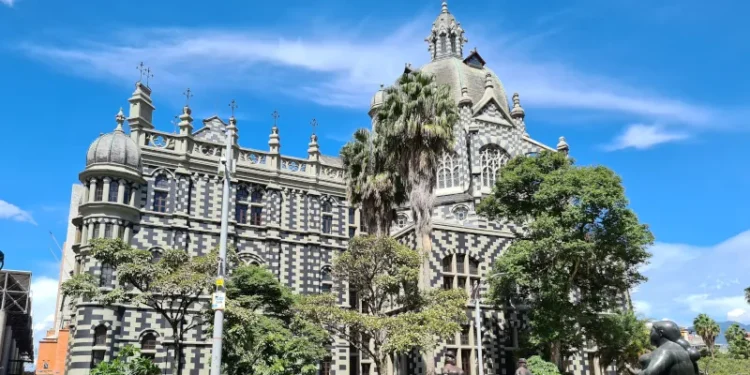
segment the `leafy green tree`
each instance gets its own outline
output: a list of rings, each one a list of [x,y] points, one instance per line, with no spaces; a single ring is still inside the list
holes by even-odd
[[[600,312],[615,311],[620,307],[618,303],[623,293],[646,279],[637,269],[651,256],[646,249],[654,240],[647,226],[640,223],[634,212],[628,206],[621,180],[613,171],[601,166],[587,167],[575,166],[573,160],[562,153],[544,151],[535,157],[516,157],[503,168],[491,195],[479,203],[478,212],[490,220],[508,219],[513,222],[528,226],[496,262],[493,271],[500,276],[491,280],[491,296],[498,305],[513,301],[529,306],[530,334],[533,343],[544,345],[552,361],[562,368],[563,358],[571,349],[583,347],[583,332],[595,330]]]
[[[720,327],[717,322],[716,322],[707,315],[705,314],[700,314],[693,320],[693,325],[696,332],[703,340],[706,345],[711,356],[715,356],[714,355],[715,338],[719,335],[720,331]]]
[[[639,357],[652,349],[650,341],[650,331],[645,321],[640,319],[631,311],[621,313],[601,315],[591,325],[586,335],[596,343],[601,368],[605,369],[616,362],[618,369],[618,373],[626,373],[626,365],[637,366]]]
[[[353,139],[342,148],[340,153],[347,176],[347,196],[351,205],[361,205],[362,220],[372,233],[378,236],[388,235],[391,224],[395,218],[395,212],[394,207],[405,202],[406,196],[402,182],[395,170],[395,166],[388,159],[382,148],[382,138],[370,133],[367,129],[358,129],[354,134]]]
[[[527,359],[527,367],[533,375],[560,375],[560,372],[557,366],[553,363],[545,361],[543,358],[537,355],[535,355]]]
[[[750,341],[746,337],[747,332],[736,323],[733,323],[725,332],[725,337],[729,346],[729,353],[732,358],[739,359],[750,359]]]
[[[699,369],[704,375],[750,375],[750,359],[739,359],[733,358],[729,355],[719,352],[718,352],[712,357],[703,357],[698,361]]]
[[[212,287],[218,262],[218,252],[214,251],[204,256],[191,256],[183,250],[165,250],[160,259],[154,259],[151,252],[133,248],[120,239],[96,239],[91,242],[90,255],[102,264],[108,265],[116,270],[116,284],[114,288],[100,288],[98,280],[88,273],[80,273],[63,283],[62,288],[65,295],[73,297],[99,301],[105,304],[126,303],[141,304],[149,307],[160,313],[170,326],[175,347],[172,366],[177,374],[182,374],[182,344],[185,333],[194,328],[200,323],[199,315],[190,312],[192,308],[204,309],[206,304],[202,298]]]
[[[120,349],[116,358],[110,361],[104,361],[99,363],[95,368],[91,370],[91,375],[160,375],[160,370],[149,358],[139,356],[140,351],[132,345],[128,345]]]
[[[377,113],[375,131],[382,138],[382,149],[403,179],[404,186],[408,194],[410,207],[414,215],[418,250],[425,254],[431,254],[432,250],[431,234],[432,224],[432,215],[435,199],[435,191],[437,183],[437,165],[442,154],[454,152],[454,125],[459,120],[457,102],[451,97],[449,85],[437,85],[432,75],[417,71],[403,74],[394,86],[386,88],[384,103]],[[429,271],[428,258],[424,257],[419,284],[423,288],[429,288]]]
[[[749,305],[750,303],[750,287],[749,287],[744,290],[746,300]]]
[[[281,284],[270,271],[258,266],[251,265],[239,267],[233,270],[227,282],[227,299],[224,326],[223,363],[222,373],[229,375],[313,375],[317,373],[319,361],[326,355],[325,343],[329,336],[327,332],[318,325],[305,319],[297,313],[298,296],[293,294],[290,289]],[[207,332],[213,332],[210,326]]]
[[[361,236],[351,240],[347,251],[336,258],[332,268],[333,275],[340,281],[349,285],[350,291],[355,291],[362,306],[360,310],[337,306],[337,297],[329,293],[307,297],[301,307],[303,315],[342,337],[352,345],[372,357],[377,374],[382,374],[388,357],[395,354],[403,354],[415,349],[429,351],[435,348],[439,339],[450,337],[460,330],[460,325],[466,318],[465,305],[468,297],[464,291],[452,290],[436,290],[426,291],[418,289],[419,271],[421,258],[419,253],[402,245],[390,237]]]

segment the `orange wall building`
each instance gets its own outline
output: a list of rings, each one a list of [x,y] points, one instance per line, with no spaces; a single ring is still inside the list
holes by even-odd
[[[40,341],[36,369],[36,375],[65,375],[65,366],[68,347],[69,330],[66,328],[58,329],[56,337],[54,329],[48,331],[46,337]]]

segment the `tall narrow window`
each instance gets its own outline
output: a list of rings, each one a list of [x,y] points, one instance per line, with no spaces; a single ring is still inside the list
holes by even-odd
[[[263,208],[258,206],[253,206],[252,208],[251,206],[250,217],[250,224],[254,225],[259,226],[262,224],[262,212]]]
[[[94,201],[102,201],[103,197],[103,181],[98,181],[96,186],[95,191]]]
[[[111,265],[104,263],[102,266],[101,270],[99,286],[102,287],[111,287],[114,277],[114,269]]]
[[[494,186],[501,167],[507,162],[509,158],[507,153],[502,149],[496,145],[488,145],[480,150],[480,159],[482,179],[482,186],[490,188]]]
[[[330,356],[326,356],[321,362],[320,371],[320,375],[330,375],[331,373],[332,359]]]
[[[247,223],[248,211],[248,205],[246,204],[238,203],[236,204],[235,213],[235,219],[238,223],[242,224],[246,224]]]
[[[160,175],[155,178],[154,185],[153,211],[164,213],[168,212],[167,211],[167,204],[169,192],[169,183],[165,175]]]
[[[446,34],[441,34],[439,38],[440,38],[440,54],[444,55],[448,52],[447,49],[447,38]]]
[[[457,53],[456,46],[456,39],[459,37],[456,35],[450,37],[451,51],[454,55],[455,54]]]
[[[257,190],[253,190],[251,197],[251,202],[254,203],[261,203],[263,200],[263,192],[259,190],[255,189]]]
[[[100,238],[99,237],[100,229],[100,224],[98,223],[94,223],[94,227],[92,235],[92,239]]]
[[[325,201],[322,205],[322,222],[321,229],[322,233],[328,234],[332,233],[332,224],[333,220],[332,213],[332,205],[330,201]]]
[[[352,225],[355,224],[355,217],[356,209],[352,207],[351,206],[348,210],[348,223]]]
[[[119,191],[119,182],[116,180],[112,180],[109,185],[108,200],[110,202],[117,202],[118,195]]]
[[[100,325],[95,328],[94,333],[94,345],[92,346],[105,346],[106,344],[107,332],[107,327],[104,325]]]
[[[106,224],[105,225],[104,234],[104,238],[111,239],[109,238],[113,238],[113,225],[108,223]]]
[[[454,162],[454,155],[448,153],[444,153],[438,162],[437,173],[437,177],[438,189],[445,189],[459,186],[459,168],[458,164]]]
[[[331,293],[333,288],[333,280],[330,268],[326,267],[322,269],[321,274],[321,293]]]
[[[133,190],[131,184],[126,182],[125,181],[124,196],[123,200],[124,198],[123,204],[130,205],[131,203],[131,195],[133,194]]]

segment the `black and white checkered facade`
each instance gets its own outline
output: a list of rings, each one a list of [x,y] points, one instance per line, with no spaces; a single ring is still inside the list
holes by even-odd
[[[346,250],[349,237],[360,234],[359,210],[346,203],[344,173],[340,159],[321,155],[315,135],[311,139],[307,159],[281,156],[279,129],[274,125],[269,136],[269,151],[241,148],[237,142],[239,134],[233,121],[228,124],[217,117],[207,118],[195,132],[190,108],[184,107],[177,134],[156,130],[152,122],[151,89],[139,82],[130,100],[129,135],[123,132],[124,115],[118,115],[118,129],[91,144],[85,169],[79,177],[85,188],[74,223],[77,232],[73,247],[76,254],[76,272],[86,272],[100,278],[102,288],[112,287],[112,272],[87,255],[92,238],[121,237],[135,247],[157,253],[168,248],[183,249],[194,255],[204,254],[219,245],[223,177],[218,174],[220,159],[225,154],[226,137],[232,137],[234,173],[231,180],[229,239],[243,261],[267,267],[279,280],[299,293],[319,293],[326,286],[322,276],[338,254]],[[475,50],[463,59],[463,30],[444,5],[428,39],[432,60],[420,70],[434,74],[439,83],[449,84],[460,109],[460,121],[455,125],[456,151],[441,158],[432,238],[434,249],[430,262],[432,287],[470,288],[472,283],[488,273],[493,263],[522,228],[507,222],[490,222],[477,216],[474,207],[490,192],[500,167],[512,157],[553,149],[528,137],[524,114],[516,94],[510,104],[501,83]],[[88,374],[93,362],[113,358],[125,344],[145,347],[166,374],[171,374],[171,331],[162,316],[146,308],[126,305],[108,306],[80,300],[73,312],[67,375]],[[518,332],[527,326],[523,316],[512,310],[498,310],[481,305],[485,374],[513,374],[515,367],[512,351],[518,346]],[[208,375],[211,342],[201,329],[193,329],[185,336],[184,374]],[[341,339],[335,339],[325,368],[335,375],[361,374],[375,370]],[[447,351],[456,353],[459,365],[476,372],[475,331],[468,325],[463,332],[436,350],[434,360],[441,369]],[[412,216],[407,208],[400,212],[392,234],[405,244],[415,245]],[[398,374],[424,374],[422,357],[410,354],[388,365]],[[580,353],[569,368],[577,375],[595,374],[588,353]],[[332,280],[342,306],[351,306],[347,286]],[[374,115],[384,99],[382,89],[373,98],[370,114]],[[567,151],[567,145],[561,137],[558,149]],[[467,304],[467,314],[473,323],[473,309]],[[155,336],[156,346],[145,343]],[[243,207],[246,217],[236,213]]]

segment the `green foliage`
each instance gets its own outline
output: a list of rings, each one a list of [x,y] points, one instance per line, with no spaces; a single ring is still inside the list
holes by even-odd
[[[646,279],[637,269],[651,256],[646,249],[653,241],[653,237],[646,225],[641,224],[633,211],[629,207],[620,178],[612,171],[602,166],[588,167],[573,166],[573,161],[561,153],[545,151],[535,157],[516,157],[503,168],[491,195],[483,200],[477,209],[479,213],[491,220],[507,219],[528,225],[523,236],[514,241],[495,264],[493,272],[501,276],[491,280],[491,295],[497,304],[520,303],[530,307],[531,343],[551,345],[551,354],[564,353],[583,345],[583,332],[594,331],[599,323],[597,312],[618,310],[617,302],[622,294]],[[574,299],[569,298],[574,291],[581,297]]]
[[[98,364],[95,368],[91,370],[91,375],[159,375],[161,370],[148,358],[139,356],[140,351],[131,345],[127,345],[120,350],[116,358],[110,361],[105,361]]]
[[[732,358],[739,359],[750,359],[750,341],[746,337],[746,331],[737,324],[735,323],[728,328],[725,333],[725,337],[729,346],[729,353]]]
[[[693,320],[693,325],[696,332],[702,338],[708,349],[710,355],[714,356],[714,352],[715,338],[719,335],[720,331],[720,327],[718,323],[705,314],[700,314]]]
[[[639,320],[633,312],[629,311],[617,314],[600,316],[596,321],[591,323],[587,335],[596,343],[601,367],[606,368],[616,362],[619,366],[624,373],[624,365],[629,364],[633,366],[638,365],[638,360],[641,355],[653,349],[649,338],[650,331],[645,320]]]
[[[406,198],[403,184],[393,164],[388,159],[382,146],[383,138],[371,133],[366,129],[359,129],[353,134],[353,139],[342,148],[340,153],[347,176],[347,196],[350,204],[362,206],[362,220],[370,230],[379,235],[387,235],[395,216],[394,207],[405,202]]]
[[[535,355],[527,359],[527,367],[533,375],[560,375],[560,372],[558,368],[555,364],[546,361],[539,356]]]
[[[461,329],[460,324],[466,319],[465,306],[468,297],[465,292],[456,290],[447,291],[443,290],[424,292],[417,289],[421,259],[418,252],[402,245],[391,237],[356,237],[350,241],[349,250],[335,259],[332,271],[338,280],[349,284],[350,290],[357,292],[364,312],[338,306],[336,295],[326,294],[306,297],[300,308],[304,316],[343,336],[351,344],[371,356],[379,373],[388,355],[396,353],[405,353],[415,348],[425,351],[433,349],[440,340],[453,335]],[[372,339],[372,347],[366,344]]]
[[[63,283],[62,288],[65,295],[75,298],[98,301],[105,304],[126,303],[141,304],[152,308],[164,317],[172,329],[177,348],[177,355],[173,357],[173,367],[177,369],[177,374],[181,373],[180,362],[183,334],[199,325],[199,320],[190,311],[197,303],[199,308],[204,308],[201,298],[212,286],[218,261],[218,252],[214,251],[204,256],[191,257],[186,251],[173,249],[164,251],[160,259],[154,259],[151,252],[133,248],[120,239],[95,239],[91,241],[90,255],[102,264],[108,264],[116,270],[116,285],[112,288],[100,288],[98,281],[89,273],[80,273]]]
[[[750,375],[750,359],[737,359],[722,353],[716,353],[714,357],[703,357],[698,362],[699,370],[706,375]]]
[[[232,272],[227,284],[227,303],[225,312],[223,356],[223,373],[227,375],[313,375],[317,373],[319,361],[326,355],[325,343],[329,336],[328,332],[297,314],[297,296],[279,282],[272,273],[258,266],[241,266]],[[207,313],[209,320],[211,314]]]

